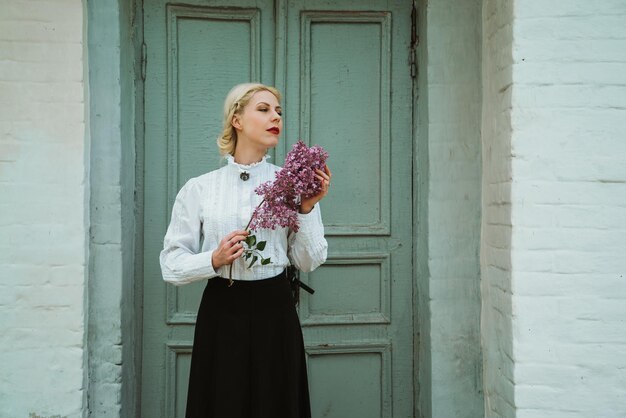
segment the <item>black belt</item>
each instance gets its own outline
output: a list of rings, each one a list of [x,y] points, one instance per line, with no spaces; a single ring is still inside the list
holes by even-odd
[[[310,294],[314,294],[315,290],[300,281],[299,274],[299,270],[292,265],[286,267],[284,273],[290,284],[294,299],[296,305],[299,303],[299,289],[302,288]]]

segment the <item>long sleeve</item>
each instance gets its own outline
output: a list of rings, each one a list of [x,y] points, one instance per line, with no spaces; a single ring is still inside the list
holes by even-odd
[[[235,280],[261,280],[279,275],[289,263],[304,271],[312,271],[327,259],[327,246],[318,203],[309,214],[298,214],[300,227],[297,233],[285,228],[256,230],[257,240],[268,242],[262,253],[263,257],[271,259],[271,263],[264,265],[257,263],[250,268],[243,258],[237,259],[231,266],[225,265],[214,270],[211,259],[222,238],[235,230],[241,229],[248,222],[253,211],[263,198],[254,192],[260,184],[274,179],[279,168],[264,161],[246,166],[236,164],[231,156],[225,166],[191,179],[181,188],[174,202],[171,218],[163,243],[160,259],[163,281],[178,285],[219,277],[231,277]],[[245,171],[249,176],[245,181],[240,174]]]
[[[160,254],[160,264],[164,280],[175,285],[180,285],[213,277],[217,275],[212,265],[212,250],[201,252],[200,247],[202,228],[200,193],[196,182],[192,179],[185,184],[178,193],[174,204],[170,224],[165,235],[163,249]]]
[[[289,236],[289,258],[298,269],[305,272],[309,272],[314,270],[326,260],[328,245],[324,235],[324,229],[321,217],[321,211],[317,203],[309,214],[298,214],[300,227],[297,233],[290,231]]]

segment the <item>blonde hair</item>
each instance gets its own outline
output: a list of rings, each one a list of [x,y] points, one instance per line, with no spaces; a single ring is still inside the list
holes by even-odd
[[[248,104],[254,94],[259,91],[268,91],[276,96],[279,102],[281,99],[281,94],[276,88],[258,83],[243,83],[233,87],[227,95],[224,103],[223,120],[223,131],[217,140],[219,151],[222,156],[229,154],[234,155],[237,143],[237,133],[235,129],[232,125],[233,116],[242,114],[245,106]]]

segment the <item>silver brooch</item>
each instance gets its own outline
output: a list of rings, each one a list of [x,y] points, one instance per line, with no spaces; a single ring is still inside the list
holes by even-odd
[[[249,173],[247,172],[241,172],[240,177],[243,181],[247,181],[249,178]]]

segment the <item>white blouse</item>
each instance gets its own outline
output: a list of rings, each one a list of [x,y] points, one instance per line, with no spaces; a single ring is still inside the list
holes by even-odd
[[[229,278],[229,266],[225,265],[215,270],[212,265],[212,252],[217,249],[221,239],[232,231],[246,228],[253,211],[263,198],[253,191],[257,186],[266,181],[275,179],[274,173],[281,168],[265,161],[270,156],[265,156],[260,162],[249,165],[242,165],[235,162],[233,157],[228,154],[226,166],[189,180],[179,191],[174,204],[170,223],[164,239],[164,247],[159,256],[163,278],[167,282],[179,285],[219,276]],[[258,241],[267,241],[266,247],[261,253],[265,259],[271,256],[271,263],[263,266],[258,260],[250,269],[242,257],[233,262],[232,275],[233,280],[259,280],[279,275],[288,264],[292,264],[302,271],[310,272],[327,260],[327,246],[318,202],[309,214],[298,214],[300,227],[297,233],[285,228],[252,230]],[[250,174],[245,182],[240,176],[244,171]]]

